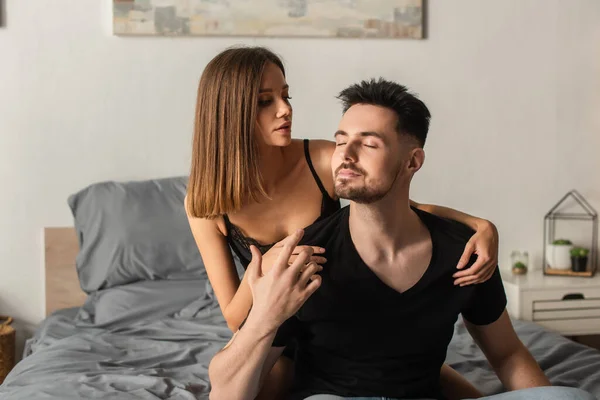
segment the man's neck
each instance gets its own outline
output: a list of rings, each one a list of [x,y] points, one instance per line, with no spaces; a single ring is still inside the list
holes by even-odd
[[[423,239],[423,229],[421,220],[411,208],[407,192],[397,196],[388,194],[383,199],[371,204],[359,204],[351,202],[350,206],[349,227],[354,244],[370,254],[376,255],[376,258],[382,261],[393,262],[396,256],[402,249]]]

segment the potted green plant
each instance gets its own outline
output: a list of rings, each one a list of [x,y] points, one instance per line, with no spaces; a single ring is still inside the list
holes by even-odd
[[[527,251],[521,252],[523,251],[515,250],[511,254],[512,273],[516,275],[522,275],[527,273],[527,268],[529,261],[529,256]]]
[[[585,248],[579,247],[575,247],[570,250],[571,260],[571,267],[574,272],[585,272],[587,269],[587,265],[589,250]]]
[[[514,263],[512,270],[513,274],[518,275],[522,275],[527,273],[527,267],[524,263],[519,261],[519,262]]]
[[[572,242],[567,239],[557,239],[548,245],[546,256],[546,261],[550,268],[563,270],[567,270],[571,269],[571,261],[570,252],[573,247]]]

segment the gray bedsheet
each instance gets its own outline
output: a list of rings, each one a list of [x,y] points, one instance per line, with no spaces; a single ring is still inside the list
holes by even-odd
[[[67,399],[98,398],[107,399],[208,399],[208,365],[211,358],[230,338],[231,334],[210,291],[206,289],[206,280],[179,282],[144,282],[107,290],[100,298],[90,298],[81,309],[55,313],[44,321],[26,347],[26,356],[11,372],[0,389],[0,400]]]
[[[541,366],[553,385],[569,386],[582,388],[600,398],[600,352],[589,347],[574,342],[533,323],[513,320],[513,324],[519,337]],[[503,387],[490,367],[481,351],[476,345],[468,333],[460,317],[455,327],[454,335],[448,350],[446,362],[468,379],[486,394],[495,394],[503,391]]]
[[[91,296],[82,308],[65,310],[48,317],[39,327],[34,337],[27,342],[25,359],[15,367],[0,388],[0,400],[67,399],[96,398],[111,399],[207,399],[209,387],[207,368],[211,358],[229,339],[231,335],[225,324],[221,313],[206,280],[180,282],[142,282],[108,290]],[[579,345],[532,324],[515,321],[516,330],[555,384],[581,387],[600,397],[600,352]],[[502,387],[459,320],[455,328],[455,336],[449,349],[447,361],[487,394],[501,391]]]

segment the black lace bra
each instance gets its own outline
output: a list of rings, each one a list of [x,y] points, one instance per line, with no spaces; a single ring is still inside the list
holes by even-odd
[[[266,253],[275,243],[267,244],[262,244],[250,237],[245,236],[239,227],[231,223],[227,215],[223,215],[227,232],[227,240],[234,253],[238,256],[245,269],[251,260],[251,255],[250,246],[254,245],[260,250],[262,254]],[[307,163],[314,178],[322,194],[321,214],[314,222],[320,221],[340,209],[340,202],[331,198],[322,183],[315,170],[310,157],[309,148],[309,139],[304,139],[304,151]]]

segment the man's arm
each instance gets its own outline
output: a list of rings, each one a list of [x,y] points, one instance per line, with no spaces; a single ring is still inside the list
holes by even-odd
[[[255,246],[251,246],[252,260],[246,271],[253,299],[253,306],[243,327],[237,332],[232,339],[211,361],[209,368],[209,376],[211,384],[210,399],[254,399],[260,391],[263,382],[283,350],[283,347],[272,347],[278,331],[294,330],[291,318],[320,285],[321,277],[315,274],[323,268],[309,260],[314,250],[310,247],[303,249],[290,266],[288,263],[292,254],[303,234],[301,230],[283,240],[283,249],[268,272],[261,276],[262,255]],[[290,336],[289,332],[282,336]]]
[[[443,364],[440,371],[440,378],[441,390],[444,397],[450,400],[455,399],[473,399],[483,397],[483,394],[464,377],[459,373],[447,364]]]
[[[477,344],[482,350],[504,386],[509,390],[514,390],[542,386],[551,386],[551,384],[533,357],[517,336],[509,317],[506,309],[497,320],[487,325],[475,325],[464,319],[466,327]]]
[[[268,331],[260,321],[253,315],[251,311],[243,327],[235,333],[230,342],[219,352],[213,358],[209,366],[209,377],[212,388],[210,395],[211,400],[228,399],[253,400],[259,392],[266,377],[283,351],[284,347],[271,347],[276,330]]]

